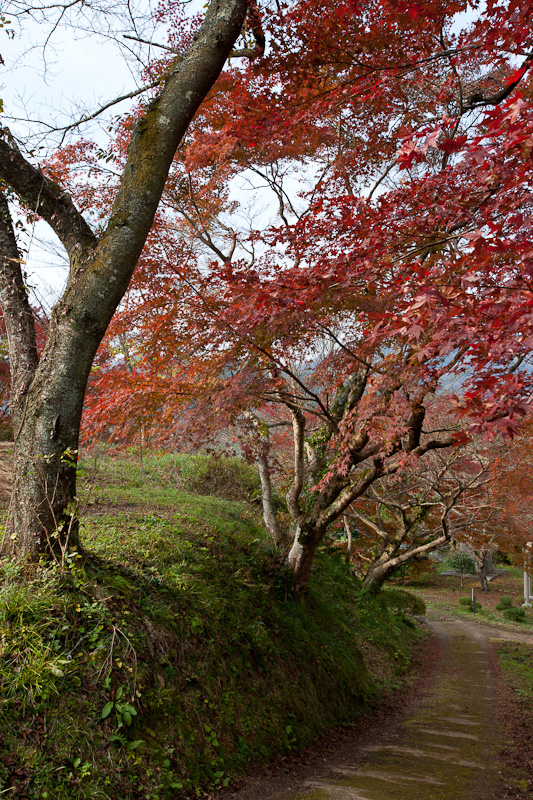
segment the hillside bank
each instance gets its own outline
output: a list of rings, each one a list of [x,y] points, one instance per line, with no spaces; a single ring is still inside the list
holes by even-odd
[[[361,591],[338,552],[322,549],[307,596],[293,600],[282,558],[265,537],[251,504],[184,492],[165,479],[165,461],[143,464],[144,476],[132,463],[109,463],[93,484],[81,535],[88,553],[83,557],[69,556],[58,566],[3,564],[0,598],[2,704],[0,708],[0,789],[28,798],[144,798],[152,800],[199,796],[225,784],[253,765],[296,751],[339,723],[351,723],[373,703],[400,686],[410,663],[410,652],[419,635],[394,596],[373,596]]]

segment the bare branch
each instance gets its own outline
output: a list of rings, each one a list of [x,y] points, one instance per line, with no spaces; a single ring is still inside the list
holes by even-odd
[[[529,53],[519,70],[520,73],[517,79],[506,85],[498,92],[492,96],[486,97],[481,93],[480,97],[474,94],[465,110],[471,110],[489,105],[498,105],[504,100],[512,94],[523,78],[533,62],[533,53]]]
[[[33,313],[28,301],[28,293],[24,285],[20,259],[8,205],[3,192],[0,192],[0,296],[2,304],[2,311],[9,344],[12,393],[10,408],[15,415],[33,379],[38,362],[38,356]],[[20,426],[21,420],[15,418],[15,433]]]
[[[82,116],[79,120],[64,127],[55,129],[59,131],[63,131],[65,136],[68,132],[86,123],[95,119],[107,110],[125,100],[134,98],[160,85],[164,79],[159,78],[137,89],[113,99],[109,101],[90,114]]]
[[[75,206],[69,195],[58,185],[44,175],[40,169],[33,166],[24,158],[8,129],[4,128],[0,130],[0,176],[18,195],[25,205],[47,221],[62,242],[71,258],[77,261],[97,245],[97,239],[82,215]]]
[[[123,34],[123,38],[126,39],[140,42],[160,49],[164,49],[174,54],[180,55],[179,51],[174,48],[170,46],[154,42],[140,37]]]

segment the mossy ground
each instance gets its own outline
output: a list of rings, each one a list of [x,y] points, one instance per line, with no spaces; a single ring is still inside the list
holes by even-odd
[[[298,602],[292,598],[282,556],[266,539],[255,508],[249,504],[183,492],[164,479],[167,462],[154,458],[140,466],[129,460],[116,460],[89,466],[85,489],[88,513],[83,519],[82,540],[88,555],[67,557],[61,565],[3,565],[0,601],[2,703],[0,707],[0,791],[23,797],[68,800],[95,798],[144,798],[151,800],[196,796],[227,783],[251,764],[272,759],[299,748],[340,722],[349,723],[371,702],[399,685],[409,664],[409,647],[417,634],[410,621],[388,609],[383,599],[361,592],[339,553],[324,548],[319,554],[308,593]],[[361,651],[372,654],[366,663]]]

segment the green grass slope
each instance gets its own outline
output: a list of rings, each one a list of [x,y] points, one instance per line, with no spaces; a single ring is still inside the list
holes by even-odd
[[[157,469],[139,476],[129,462],[114,470],[108,462],[105,483],[100,482],[95,495],[99,503],[84,520],[82,534],[88,558],[69,557],[61,566],[3,564],[0,594],[0,684],[0,792],[33,799],[144,798],[151,800],[201,796],[205,791],[224,785],[252,763],[269,760],[302,746],[337,723],[351,722],[368,703],[399,685],[408,666],[410,645],[416,634],[404,612],[389,610],[384,600],[361,592],[339,553],[322,550],[307,596],[297,602],[291,597],[281,557],[265,537],[253,508],[248,504],[186,493],[164,482]]]

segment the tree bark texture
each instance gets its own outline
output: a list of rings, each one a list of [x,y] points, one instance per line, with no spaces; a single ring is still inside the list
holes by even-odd
[[[374,562],[369,565],[362,582],[363,587],[378,590],[383,584],[394,572],[399,567],[418,556],[423,556],[428,553],[438,549],[442,547],[449,542],[449,533],[446,527],[444,533],[435,539],[403,552],[398,555],[399,547],[395,548],[392,553],[386,551]]]
[[[3,545],[3,553],[33,554],[77,544],[76,520],[73,514],[76,492],[76,465],[83,398],[94,357],[110,321],[128,285],[150,229],[177,147],[194,115],[219,74],[241,30],[246,12],[246,0],[212,0],[190,50],[172,68],[161,90],[134,128],[128,151],[127,161],[107,227],[98,240],[67,194],[25,159],[6,128],[0,133],[0,176],[28,208],[32,208],[51,225],[68,252],[71,270],[65,292],[52,311],[45,349],[38,360],[32,318],[6,202],[2,201],[0,292],[8,335],[12,378],[12,407],[15,441],[14,483],[9,526]]]
[[[292,573],[292,588],[295,595],[300,596],[307,586],[311,572],[315,554],[318,546],[323,537],[325,531],[311,526],[305,527],[298,525],[295,534],[292,546],[288,556],[288,563]]]
[[[279,544],[283,543],[285,539],[274,509],[272,487],[267,455],[264,453],[260,453],[257,458],[257,462],[261,485],[261,494],[263,513],[263,517],[266,528],[273,541]]]

